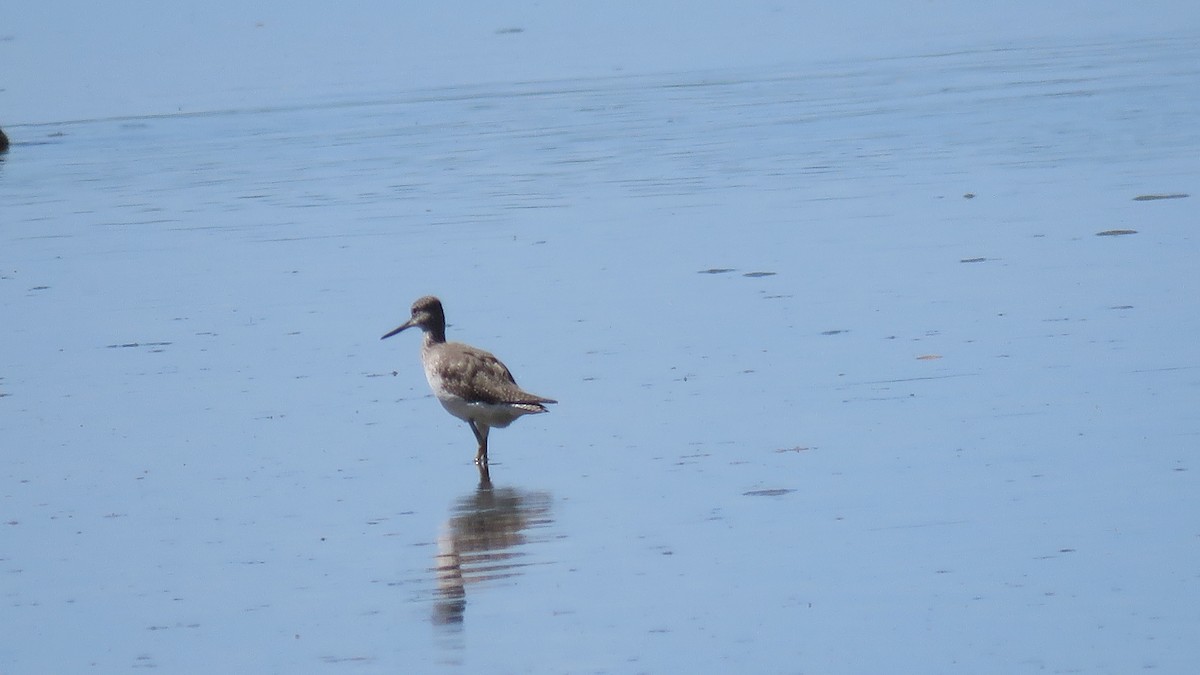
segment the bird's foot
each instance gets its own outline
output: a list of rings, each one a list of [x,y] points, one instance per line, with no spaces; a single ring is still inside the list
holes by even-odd
[[[478,464],[477,467],[480,479],[480,488],[491,488],[490,472],[487,463],[482,464]]]

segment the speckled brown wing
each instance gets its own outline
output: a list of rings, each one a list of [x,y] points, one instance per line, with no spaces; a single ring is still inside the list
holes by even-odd
[[[449,392],[468,401],[495,404],[527,404],[541,408],[543,403],[556,403],[555,400],[538,396],[521,390],[508,368],[493,355],[488,352],[460,343],[447,343],[447,347],[453,352],[441,364],[443,385]]]

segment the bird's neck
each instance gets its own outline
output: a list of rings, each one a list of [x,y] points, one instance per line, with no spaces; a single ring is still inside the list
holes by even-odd
[[[444,326],[432,326],[424,334],[424,342],[426,346],[431,345],[445,343],[446,341]]]

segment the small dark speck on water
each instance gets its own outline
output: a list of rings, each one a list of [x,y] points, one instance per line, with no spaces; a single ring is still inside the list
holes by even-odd
[[[699,273],[704,274],[722,274],[732,272],[736,270],[729,268],[711,268],[704,270],[700,270]]]
[[[965,199],[971,199],[975,198],[976,194],[969,192],[968,192],[963,195],[964,200]]]
[[[522,33],[524,29],[519,27],[509,27],[505,28],[496,29],[495,33],[500,35],[507,34],[517,34]]]
[[[773,276],[777,273],[773,272],[765,272],[761,271],[759,272],[750,272],[742,274],[744,277],[753,278],[760,278],[764,277]]]
[[[821,335],[827,336],[831,336],[840,334],[848,332],[848,330],[842,329],[834,329],[832,330],[821,331]]]
[[[1137,230],[1123,229],[1115,229],[1111,230],[1107,230],[1096,233],[1096,236],[1115,236],[1136,234]]]
[[[1169,194],[1156,194],[1140,195],[1132,199],[1135,201],[1150,201],[1170,199],[1180,199],[1189,197],[1189,195],[1185,193],[1173,193]]]
[[[777,488],[773,489],[764,489],[748,491],[743,493],[744,496],[781,496],[795,491],[794,489]]]
[[[987,258],[983,257],[977,257],[973,258],[960,259],[960,263],[974,263],[983,262],[987,261]]]

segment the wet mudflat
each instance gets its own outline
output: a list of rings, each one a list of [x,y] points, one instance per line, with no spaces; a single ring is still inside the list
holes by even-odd
[[[358,100],[7,129],[15,145],[0,165],[0,437],[6,461],[0,479],[1,672],[424,672],[441,668],[496,672],[1189,672],[1200,657],[1199,525],[1200,331],[1196,187],[1200,172],[1200,52],[1191,38],[1012,47],[814,64],[384,92]],[[490,474],[472,467],[473,435],[432,400],[418,363],[418,335],[378,340],[426,293],[444,300],[451,337],[494,351],[529,389],[560,400],[555,409],[492,433]]]

